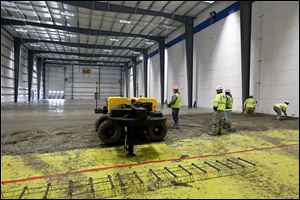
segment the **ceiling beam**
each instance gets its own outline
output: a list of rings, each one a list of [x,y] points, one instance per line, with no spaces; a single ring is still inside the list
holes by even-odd
[[[92,60],[74,59],[69,59],[53,58],[44,58],[44,60],[49,61],[75,61],[82,62],[86,62],[86,61],[90,63],[97,63],[112,64],[125,64],[125,62],[108,61],[104,61]]]
[[[65,42],[57,41],[43,40],[33,39],[25,38],[21,38],[21,42],[24,43],[40,43],[38,42],[44,43],[59,44],[57,45],[69,46],[83,48],[101,49],[116,49],[131,50],[139,52],[144,52],[142,51],[146,49],[141,48],[125,47],[114,46],[106,45],[87,44],[79,43]]]
[[[44,54],[46,53],[51,54],[49,53],[56,54],[73,55],[81,56],[86,57],[109,57],[113,58],[117,57],[130,59],[131,58],[136,56],[129,56],[113,55],[97,54],[80,53],[74,52],[64,52],[50,51],[38,50],[34,50],[34,54]]]
[[[46,64],[62,65],[74,65],[87,66],[91,66],[106,67],[123,67],[121,64],[120,66],[114,65],[103,65],[92,63],[66,63],[50,62],[43,62]]]
[[[66,4],[78,7],[100,11],[105,11],[123,13],[133,14],[148,15],[155,16],[159,16],[171,19],[177,21],[185,23],[187,19],[188,20],[195,18],[193,17],[179,15],[173,14],[175,13],[170,13],[158,11],[153,11],[153,10],[137,8],[125,6],[96,1],[57,1],[55,2],[60,2]]]
[[[140,34],[128,33],[122,32],[118,32],[102,30],[83,28],[57,25],[41,23],[32,22],[28,21],[14,20],[13,19],[1,18],[1,26],[10,25],[22,26],[26,26],[26,25],[39,27],[55,29],[56,30],[61,30],[69,32],[84,34],[90,35],[103,36],[113,36],[132,37],[138,37],[147,39],[152,40],[159,41],[161,37],[157,36],[153,36]]]

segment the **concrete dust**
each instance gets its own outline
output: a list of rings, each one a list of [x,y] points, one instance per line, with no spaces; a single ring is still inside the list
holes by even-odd
[[[94,119],[86,124],[82,123],[77,125],[73,125],[65,124],[65,126],[61,126],[55,127],[55,123],[51,123],[42,127],[34,128],[29,128],[22,130],[16,129],[16,131],[12,130],[1,130],[1,155],[17,155],[33,153],[46,153],[71,150],[76,149],[81,149],[97,147],[107,147],[99,139],[97,134],[94,130]],[[190,112],[181,114],[179,122],[179,129],[173,129],[172,127],[173,121],[171,115],[167,113],[168,123],[167,121],[168,133],[163,142],[169,144],[174,145],[173,143],[177,141],[183,141],[200,136],[202,140],[213,140],[214,137],[206,134],[210,132],[210,125],[212,121],[212,113],[194,113]],[[264,131],[278,129],[299,130],[299,118],[292,118],[288,120],[281,121],[277,121],[274,115],[269,115],[261,114],[256,117],[248,117],[239,113],[232,113],[232,130],[225,134],[243,134],[243,131]],[[139,139],[136,143],[150,143],[147,140]],[[276,139],[272,138],[267,138],[277,144]]]

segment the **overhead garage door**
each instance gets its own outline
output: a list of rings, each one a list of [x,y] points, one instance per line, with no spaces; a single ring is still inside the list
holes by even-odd
[[[51,99],[60,99],[64,98],[64,74],[65,74],[63,66],[47,66],[46,69],[46,98]]]
[[[95,67],[81,66],[73,65],[73,87],[72,84],[72,66],[68,66],[65,75],[66,84],[65,85],[65,89],[66,99],[72,99],[72,90],[73,92],[73,99],[94,99],[96,90],[96,82],[100,82],[100,99],[101,103],[104,103],[106,98],[110,96],[120,96],[121,90],[121,86],[120,82],[121,76],[121,67],[100,67],[100,74],[99,71],[99,67]],[[83,68],[90,68],[91,73],[88,75],[82,73]]]

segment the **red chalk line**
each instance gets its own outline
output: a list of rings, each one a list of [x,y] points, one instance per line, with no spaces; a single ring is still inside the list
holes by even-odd
[[[84,173],[88,172],[104,170],[116,168],[130,167],[134,166],[147,164],[164,162],[182,160],[187,160],[199,158],[205,158],[214,156],[218,156],[231,154],[242,153],[257,151],[266,150],[270,149],[286,147],[299,145],[298,143],[296,144],[290,144],[274,146],[270,147],[266,147],[249,149],[240,150],[236,151],[226,152],[214,154],[201,155],[188,157],[180,158],[182,157],[160,160],[154,160],[135,163],[125,164],[101,167],[96,168],[84,169],[76,171],[63,173],[59,173],[41,176],[36,176],[20,179],[11,180],[7,180],[1,181],[1,185],[4,184],[15,183],[28,181],[40,179],[45,179],[62,176],[66,176]]]

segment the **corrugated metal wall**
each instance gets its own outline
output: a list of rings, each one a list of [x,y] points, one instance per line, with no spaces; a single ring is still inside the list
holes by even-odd
[[[13,36],[10,35],[5,29],[1,28],[1,102],[9,102],[14,101],[14,41]],[[21,48],[21,56],[19,72],[19,80],[18,97],[18,101],[28,101],[28,49],[22,45]],[[32,86],[31,91],[32,97],[31,95],[31,100],[37,100],[37,59],[38,58],[34,57],[33,69]],[[42,98],[43,92],[42,90],[43,86],[43,77],[41,77],[40,99]]]
[[[8,32],[2,28],[1,29],[1,102],[5,102],[14,101],[14,58],[13,47],[14,45],[12,36],[8,34]]]
[[[99,73],[99,67],[90,67],[91,74],[87,75],[82,73],[82,69],[86,67],[83,66],[73,65],[73,85],[72,82],[72,65],[65,66],[53,65],[46,65],[46,83],[47,99],[52,97],[48,95],[50,91],[64,91],[65,99],[83,99],[94,99],[96,90],[96,82],[100,82],[100,100],[103,104],[106,98],[110,96],[121,96],[121,86],[120,82],[121,78],[121,67],[101,67]]]

